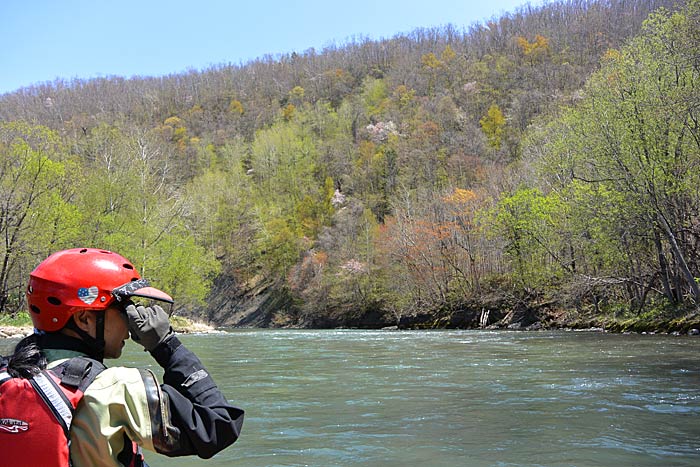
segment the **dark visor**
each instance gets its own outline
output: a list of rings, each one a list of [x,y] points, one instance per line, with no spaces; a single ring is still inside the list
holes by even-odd
[[[118,302],[127,301],[131,297],[141,297],[166,302],[171,304],[175,301],[167,294],[160,290],[150,286],[148,279],[139,279],[125,284],[114,289],[112,293]]]

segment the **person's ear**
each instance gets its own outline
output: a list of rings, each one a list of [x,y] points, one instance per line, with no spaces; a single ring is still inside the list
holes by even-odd
[[[76,325],[81,329],[86,332],[91,333],[94,327],[94,315],[91,311],[85,310],[81,310],[73,314],[73,319]]]

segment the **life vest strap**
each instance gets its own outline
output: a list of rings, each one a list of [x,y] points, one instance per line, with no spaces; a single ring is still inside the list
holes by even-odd
[[[51,377],[46,375],[44,371],[34,376],[30,380],[32,385],[49,407],[62,427],[68,438],[73,416],[73,407],[66,398],[63,392],[52,379]]]

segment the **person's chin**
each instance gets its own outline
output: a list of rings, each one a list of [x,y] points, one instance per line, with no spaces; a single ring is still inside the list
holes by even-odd
[[[125,344],[123,341],[121,345],[119,348],[114,349],[110,352],[106,353],[104,358],[109,359],[115,359],[120,357],[122,353],[122,350]]]

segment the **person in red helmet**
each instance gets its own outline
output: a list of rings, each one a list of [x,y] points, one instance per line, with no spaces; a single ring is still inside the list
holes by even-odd
[[[147,306],[137,305],[139,299],[148,299],[172,306],[173,299],[141,277],[130,261],[114,252],[88,248],[58,251],[39,264],[30,275],[26,298],[36,332],[18,343],[12,356],[3,360],[0,369],[0,445],[4,458],[20,465],[131,466],[145,465],[142,448],[170,456],[196,455],[208,459],[237,440],[242,427],[244,411],[229,404],[197,356],[186,348],[172,331],[167,314],[160,305]],[[164,370],[163,383],[149,370],[117,366],[106,368],[102,360],[118,358],[128,337],[144,347]],[[55,449],[36,449],[41,444]]]

